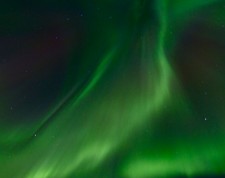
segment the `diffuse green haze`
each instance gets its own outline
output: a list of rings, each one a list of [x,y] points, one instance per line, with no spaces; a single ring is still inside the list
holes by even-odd
[[[176,15],[183,16],[187,16],[188,12],[194,9],[196,10],[206,4],[216,2],[212,0],[205,1],[201,0],[190,1],[166,0],[159,0],[152,3],[145,1],[134,1],[134,15],[131,14],[136,25],[144,18],[150,20],[142,27],[146,29],[135,29],[140,33],[132,33],[139,35],[130,37],[135,39],[135,45],[126,44],[126,42],[122,43],[126,48],[121,47],[121,42],[114,41],[107,53],[103,55],[101,61],[84,88],[80,93],[71,95],[61,102],[57,108],[49,112],[43,121],[43,125],[35,131],[33,137],[29,143],[11,157],[3,153],[0,157],[0,177],[7,178],[65,178],[71,175],[78,177],[89,173],[96,169],[100,169],[107,160],[114,156],[116,152],[127,140],[131,139],[148,124],[150,129],[154,126],[155,119],[168,103],[173,104],[174,94],[182,100],[181,103],[187,102],[177,88],[178,83],[175,74],[170,65],[169,60],[165,52],[166,45],[173,43],[167,40],[169,22],[175,20],[183,19],[180,17],[176,19]],[[192,175],[208,173],[223,173],[221,167],[217,167],[219,164],[224,162],[224,149],[225,145],[223,139],[219,137],[213,146],[205,140],[200,143],[198,139],[193,141],[193,147],[186,143],[179,140],[174,146],[167,147],[171,151],[171,155],[164,152],[164,144],[153,159],[151,149],[147,150],[144,155],[133,156],[132,152],[119,163],[120,164],[116,174],[117,177],[136,178],[145,178],[150,176],[187,175]],[[156,11],[157,21],[157,28],[152,29],[156,24],[151,24],[151,17],[143,17],[142,13],[149,14],[141,11],[150,10]],[[185,110],[185,104],[180,104],[180,110]],[[188,113],[189,117],[194,114]],[[101,173],[104,175],[104,168]],[[203,164],[205,160],[208,164]],[[185,147],[189,149],[188,153]],[[178,21],[175,23],[183,23]]]

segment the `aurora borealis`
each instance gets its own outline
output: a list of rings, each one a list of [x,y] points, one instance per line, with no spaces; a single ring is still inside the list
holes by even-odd
[[[172,177],[225,177],[225,0],[98,0],[94,1],[82,0],[55,1],[45,0],[31,2],[7,1],[0,6],[0,22],[1,26],[0,35],[0,178],[149,178]]]

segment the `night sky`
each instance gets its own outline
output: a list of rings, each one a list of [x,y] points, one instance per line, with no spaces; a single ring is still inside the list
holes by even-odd
[[[225,177],[225,0],[73,0],[59,1],[55,0],[23,1],[8,0],[0,3],[0,178],[167,178],[200,178],[214,178]]]

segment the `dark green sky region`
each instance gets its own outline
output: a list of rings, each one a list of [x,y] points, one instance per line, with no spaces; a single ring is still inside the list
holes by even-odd
[[[168,178],[190,178],[194,177],[209,178],[225,177],[225,0],[66,0],[12,1],[8,0],[0,3],[0,178]]]

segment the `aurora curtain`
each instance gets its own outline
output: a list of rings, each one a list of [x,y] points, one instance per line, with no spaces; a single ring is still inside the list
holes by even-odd
[[[225,1],[220,0],[95,0],[45,1],[41,0],[35,2],[23,1],[2,3],[0,14],[0,165],[0,178],[128,178],[222,176],[225,174],[225,32]]]

